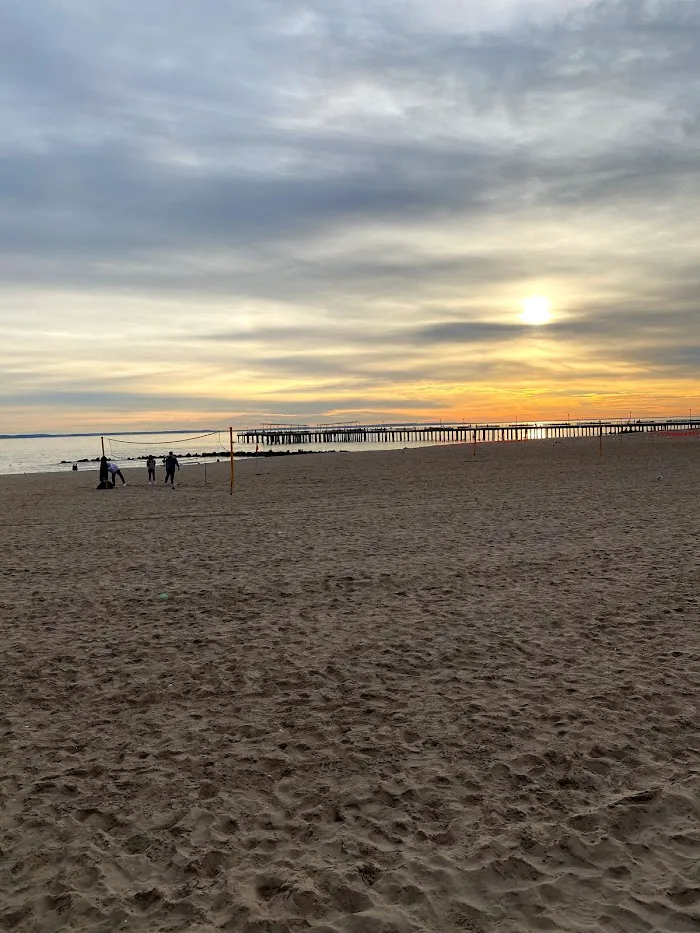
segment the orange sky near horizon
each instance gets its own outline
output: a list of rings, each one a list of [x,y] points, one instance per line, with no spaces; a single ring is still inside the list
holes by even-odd
[[[11,55],[4,56],[0,177],[0,433],[216,427],[276,422],[465,420],[471,422],[682,416],[700,406],[700,173],[700,5],[664,0],[621,5],[617,0],[430,0],[286,4],[213,2],[206,18],[196,5],[122,2],[90,4],[0,5],[0,32]]]

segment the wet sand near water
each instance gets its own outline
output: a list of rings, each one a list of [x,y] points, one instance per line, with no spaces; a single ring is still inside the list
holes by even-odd
[[[208,487],[194,468],[181,470],[177,490],[147,487],[144,468],[125,470],[126,488],[97,493],[95,473],[0,477],[0,929],[32,933],[60,931],[400,933],[476,931],[697,931],[700,921],[700,442],[626,437],[623,443],[576,441],[500,445],[449,447],[373,453],[313,455],[236,463],[236,495],[228,497],[226,464],[208,468]]]

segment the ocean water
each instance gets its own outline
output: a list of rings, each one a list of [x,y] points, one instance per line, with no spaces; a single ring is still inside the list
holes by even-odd
[[[14,474],[71,471],[73,462],[77,462],[79,470],[97,470],[97,462],[79,462],[85,459],[92,461],[102,455],[100,435],[54,435],[46,437],[16,437],[0,438],[0,474]],[[188,463],[183,455],[216,451],[222,452],[228,449],[228,432],[222,432],[188,441],[185,434],[157,433],[146,435],[120,435],[113,440],[107,439],[105,443],[105,454],[125,469],[131,466],[144,468],[143,460],[129,460],[152,453],[159,460],[171,449],[180,457],[182,466],[195,466],[206,458],[197,458]],[[348,452],[410,447],[435,446],[420,442],[405,443],[321,444],[267,447],[260,445],[259,451],[304,450],[314,452],[334,450]],[[256,446],[234,443],[234,453],[254,452]]]
[[[33,473],[71,471],[73,462],[77,462],[79,470],[97,470],[97,463],[93,461],[102,454],[100,435],[51,435],[40,437],[0,437],[0,474]],[[105,454],[125,469],[131,466],[144,468],[143,458],[152,452],[158,461],[171,449],[179,456],[182,466],[192,466],[214,458],[197,457],[188,462],[184,455],[217,452],[226,456],[229,440],[228,429],[217,432],[202,433],[184,432],[155,432],[148,434],[120,434],[113,438],[105,438]],[[359,451],[413,448],[451,444],[455,441],[434,441],[314,444],[266,447],[260,444],[260,453],[269,450],[276,452],[304,450],[310,452],[332,451],[350,453]],[[530,439],[544,439],[546,422],[531,423]],[[253,453],[257,446],[234,442],[234,453]],[[617,433],[618,427],[631,423],[620,421],[618,426],[607,424],[603,429],[604,434]],[[691,426],[700,429],[700,420]],[[667,426],[676,427],[670,420]]]

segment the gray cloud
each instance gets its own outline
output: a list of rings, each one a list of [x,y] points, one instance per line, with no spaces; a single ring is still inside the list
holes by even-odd
[[[698,324],[697,215],[700,204],[700,8],[675,0],[630,0],[542,5],[538,22],[525,23],[503,4],[481,4],[478,30],[460,25],[446,5],[392,0],[285,3],[274,0],[208,1],[206,16],[183,0],[98,0],[93,4],[30,0],[20,6],[0,8],[0,273],[0,317],[13,311],[15,295],[97,296],[106,301],[136,295],[148,300],[163,336],[149,345],[164,354],[188,328],[193,358],[209,359],[217,346],[238,348],[241,363],[259,372],[323,378],[322,392],[375,386],[378,406],[390,379],[497,378],[499,350],[545,338],[567,346],[601,346],[605,358],[692,378]],[[558,282],[580,295],[561,319],[538,334],[515,323],[493,322],[487,304],[500,289],[516,295],[532,281]],[[232,319],[246,302],[284,306],[290,324],[271,326],[254,308],[248,332],[222,323],[221,302],[229,299]],[[113,350],[128,359],[128,339],[140,340],[141,311],[131,317],[123,310],[124,346]],[[186,328],[158,307],[164,299],[180,301]],[[464,352],[463,362],[420,356],[432,348]],[[81,334],[96,328],[90,312],[72,315]],[[28,347],[47,326],[42,319],[26,326]],[[134,394],[133,406],[165,404],[162,397]],[[55,378],[37,371],[38,384],[55,387]],[[384,373],[375,351],[384,340]],[[73,405],[67,388],[61,404]]]
[[[110,419],[125,412],[158,408],[175,415],[195,409],[209,414],[209,424],[201,420],[200,425],[208,430],[218,430],[224,422],[232,420],[240,427],[249,415],[251,425],[260,420],[295,420],[306,418],[312,423],[331,419],[338,407],[351,412],[372,414],[378,411],[400,414],[402,409],[395,398],[378,394],[373,400],[370,408],[365,396],[344,395],[341,402],[320,404],[317,400],[289,399],[275,393],[268,394],[263,405],[258,397],[236,398],[235,404],[213,397],[116,391],[86,387],[84,391],[56,391],[49,397],[42,391],[0,394],[0,401],[5,408],[29,406],[40,410],[78,412],[92,411],[98,405],[102,415],[101,427],[108,432]],[[430,410],[434,403],[421,398],[409,397],[402,404],[411,409]]]
[[[417,43],[413,23],[393,4],[381,4],[364,29],[357,13],[346,22],[347,4],[335,14],[309,3],[318,31],[290,38],[279,31],[291,15],[275,4],[263,4],[267,15],[256,14],[254,5],[212,4],[212,19],[193,21],[185,11],[162,19],[163,63],[137,56],[157,20],[128,2],[120,5],[115,39],[80,17],[67,20],[53,4],[26,4],[29,10],[45,7],[49,17],[3,14],[0,31],[11,54],[2,65],[9,88],[22,90],[21,99],[42,102],[48,93],[55,110],[42,145],[5,145],[0,160],[0,203],[15,211],[2,211],[0,244],[15,251],[123,260],[132,251],[240,246],[252,240],[283,240],[340,225],[351,226],[381,219],[430,221],[441,216],[477,218],[496,209],[511,213],[524,197],[542,206],[646,199],[650,182],[665,188],[694,178],[697,153],[691,139],[699,109],[687,86],[699,77],[700,41],[698,17],[676,3],[599,3],[585,18],[511,35],[476,37],[424,31]],[[303,126],[303,107],[318,108],[324,88],[341,93],[351,81],[363,81],[415,108],[381,130],[377,116],[360,108],[347,130],[326,120],[323,128]],[[478,119],[461,133],[448,133],[447,119],[460,111],[489,117],[507,100],[513,121],[506,139],[478,133]],[[610,146],[584,126],[574,127],[568,108],[608,123],[624,106],[630,133]],[[235,30],[241,59],[233,63],[212,30],[216,24],[229,39]],[[284,109],[279,76],[288,72],[297,79],[299,102],[292,96]],[[18,139],[36,129],[18,107],[9,113]],[[204,39],[214,40],[213,63],[199,74]],[[563,127],[576,132],[573,140],[555,136]],[[406,132],[412,126],[434,132],[427,136]],[[118,42],[136,37],[136,52]],[[444,121],[433,128],[434,104]],[[84,126],[87,112],[92,132],[73,132]],[[305,68],[305,47],[316,55]],[[70,24],[77,34],[68,42]]]
[[[420,343],[460,343],[477,344],[483,342],[492,342],[500,339],[524,336],[529,331],[525,325],[492,323],[473,321],[450,321],[441,323],[432,324],[417,331],[414,336],[414,341]]]

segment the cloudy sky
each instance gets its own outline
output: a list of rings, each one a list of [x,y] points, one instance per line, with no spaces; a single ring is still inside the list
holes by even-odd
[[[27,0],[0,6],[0,431],[224,426],[273,421],[524,418],[685,412],[700,405],[700,3],[692,0],[121,0]],[[535,296],[550,303],[550,323],[532,327],[522,321],[523,301]]]

